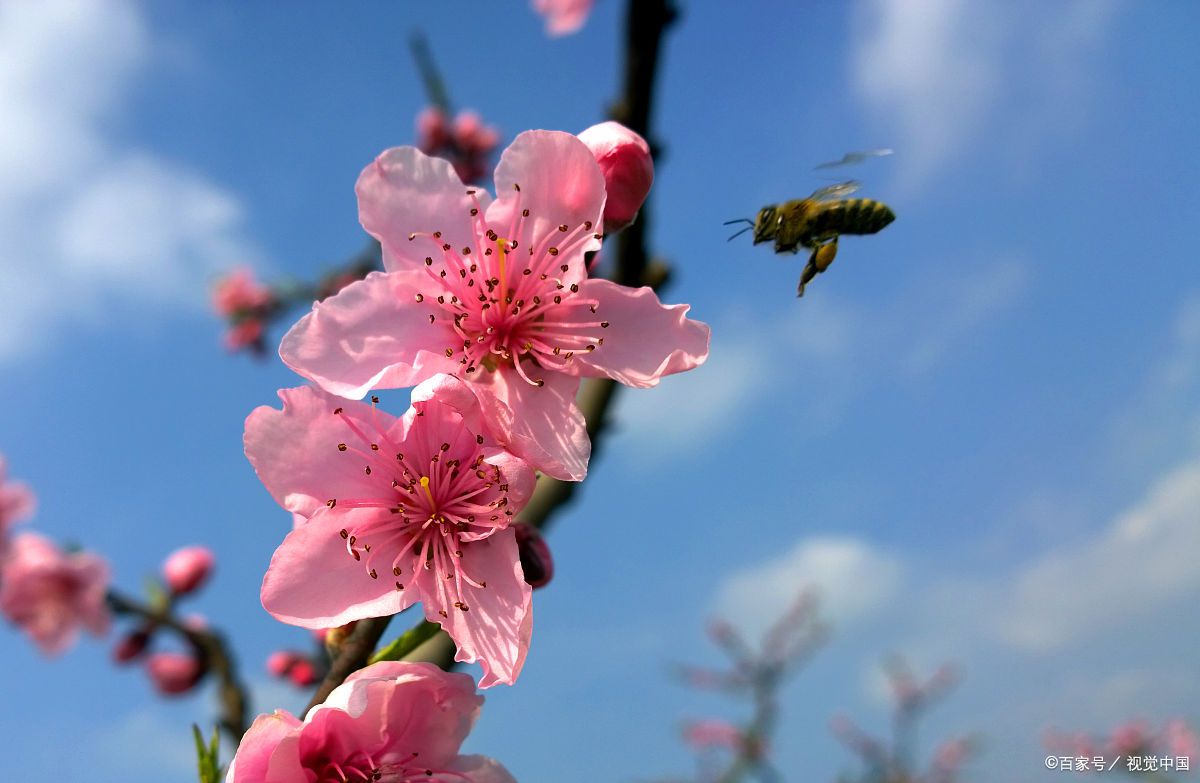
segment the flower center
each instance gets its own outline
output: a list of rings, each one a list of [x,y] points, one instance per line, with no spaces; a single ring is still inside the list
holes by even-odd
[[[512,221],[503,237],[486,223],[473,189],[468,191],[477,205],[470,210],[475,231],[474,244],[457,249],[443,241],[442,232],[410,234],[410,242],[421,238],[439,249],[423,261],[434,288],[417,294],[415,300],[437,305],[429,316],[431,324],[449,324],[459,342],[443,349],[447,358],[459,357],[459,375],[468,377],[479,370],[511,365],[526,382],[541,387],[541,369],[562,370],[578,352],[594,351],[604,340],[594,336],[595,328],[608,328],[608,322],[595,319],[599,302],[580,293],[580,284],[569,282],[572,252],[590,239],[600,239],[589,220],[574,227],[564,224],[549,228],[542,237],[527,236],[530,210],[521,208],[520,186],[514,186],[517,192]],[[584,264],[581,256],[573,263]]]
[[[377,509],[377,514],[354,514],[354,523],[339,530],[347,555],[362,563],[368,577],[378,580],[381,569],[391,569],[397,591],[405,590],[405,581],[425,573],[451,581],[459,609],[467,612],[469,588],[484,589],[487,582],[473,578],[462,565],[463,549],[506,526],[515,512],[509,507],[509,487],[499,469],[484,460],[482,436],[471,433],[458,416],[431,404],[416,417],[404,444],[393,443],[379,423],[349,416],[341,407],[334,411],[355,436],[336,446],[341,453],[364,460],[363,472],[370,490],[360,497],[329,499],[326,504],[331,510]],[[439,428],[448,439],[439,445],[431,444],[430,419],[452,415],[458,419]]]

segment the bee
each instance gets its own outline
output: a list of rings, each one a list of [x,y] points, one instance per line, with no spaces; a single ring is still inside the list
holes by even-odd
[[[895,216],[890,207],[879,201],[862,198],[846,198],[862,186],[857,181],[847,181],[819,189],[808,197],[762,207],[753,221],[747,218],[727,221],[725,226],[745,222],[747,226],[729,237],[730,241],[748,231],[753,231],[753,245],[773,240],[776,253],[798,253],[801,246],[811,251],[809,260],[802,273],[798,288],[798,296],[803,296],[806,284],[830,266],[836,257],[839,235],[863,235],[876,233],[895,220]]]

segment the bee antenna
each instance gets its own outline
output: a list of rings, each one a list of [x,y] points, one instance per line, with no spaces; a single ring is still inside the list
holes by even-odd
[[[741,229],[737,232],[729,237],[726,241],[731,241],[739,236],[744,233],[751,230],[753,227],[753,223]]]
[[[745,218],[737,219],[723,222],[723,225],[731,225],[744,222],[752,226],[754,224],[752,220]]]

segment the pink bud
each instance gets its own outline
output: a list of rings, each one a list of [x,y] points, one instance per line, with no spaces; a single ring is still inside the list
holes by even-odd
[[[442,110],[431,105],[422,110],[418,115],[416,121],[417,147],[429,155],[445,146],[449,138],[448,119]]]
[[[292,682],[299,687],[306,687],[315,684],[318,680],[317,672],[316,668],[312,662],[305,658],[297,658],[293,663],[287,675]]]
[[[648,144],[641,136],[617,122],[609,121],[589,127],[578,136],[591,151],[600,166],[605,180],[607,196],[604,212],[604,231],[609,234],[617,232],[633,222],[651,187],[654,175],[653,161]]]
[[[167,695],[177,695],[189,691],[198,683],[205,673],[205,668],[195,656],[187,654],[166,652],[153,654],[146,661],[146,670],[155,688],[161,693]]]
[[[266,662],[266,667],[269,673],[277,677],[285,677],[299,656],[295,652],[284,650],[279,650],[271,653]]]
[[[113,660],[118,663],[127,663],[135,659],[143,653],[150,639],[149,633],[143,629],[137,629],[122,636],[113,649],[112,654]]]
[[[211,551],[201,546],[191,546],[177,550],[166,559],[163,566],[164,579],[173,595],[183,595],[193,592],[209,577],[213,568],[214,557]]]
[[[518,522],[514,526],[520,559],[525,581],[534,589],[542,587],[550,582],[554,573],[554,566],[550,549],[537,529],[525,523]]]

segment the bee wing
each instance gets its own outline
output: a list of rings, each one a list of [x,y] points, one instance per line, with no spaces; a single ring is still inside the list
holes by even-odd
[[[857,191],[861,188],[862,183],[855,180],[852,180],[820,188],[809,197],[817,201],[825,201],[843,198]]]
[[[860,163],[870,158],[886,156],[893,154],[894,150],[887,148],[874,149],[847,153],[839,160],[831,161],[820,164],[814,168],[820,170],[833,168]]]

